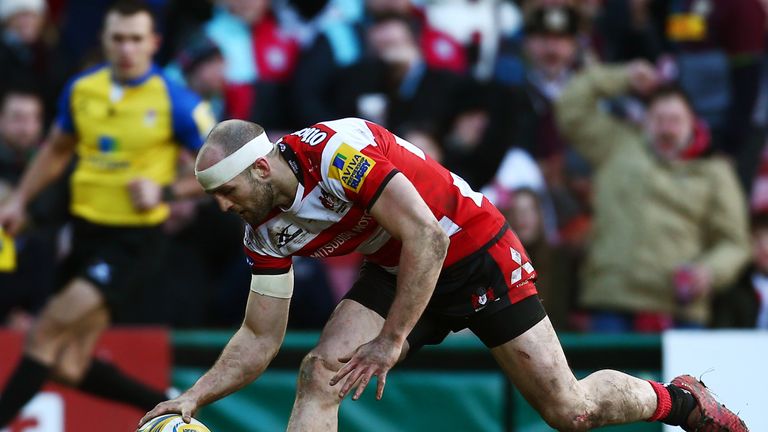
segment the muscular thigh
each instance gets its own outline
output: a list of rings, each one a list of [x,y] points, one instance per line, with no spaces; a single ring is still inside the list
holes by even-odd
[[[367,308],[354,300],[344,299],[338,305],[323,329],[317,346],[313,351],[327,362],[326,367],[332,370],[337,370],[342,366],[338,359],[349,355],[359,346],[371,340],[378,335],[384,323],[384,318],[372,310]],[[403,355],[408,350],[406,346]]]
[[[578,396],[578,383],[567,363],[564,353],[550,322],[549,318],[545,318],[521,335],[506,343],[491,350],[492,354],[509,378],[535,408],[540,409],[547,404],[558,403],[559,399],[571,395]]]
[[[60,326],[74,326],[84,319],[92,312],[103,307],[104,303],[103,297],[97,288],[91,283],[84,279],[76,278],[71,281],[58,293],[51,297],[41,313],[40,320],[44,324]]]

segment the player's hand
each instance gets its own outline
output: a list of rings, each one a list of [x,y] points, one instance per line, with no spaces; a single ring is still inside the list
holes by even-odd
[[[339,382],[346,376],[347,378],[339,393],[340,398],[344,398],[349,391],[357,384],[357,388],[353,396],[353,400],[358,400],[373,376],[377,376],[377,388],[376,397],[380,400],[383,394],[387,373],[395,365],[401,354],[403,345],[379,336],[357,348],[350,356],[339,358],[339,361],[345,364],[330,381],[331,387]]]
[[[14,194],[0,204],[0,227],[11,236],[15,236],[22,228],[26,220],[25,206],[21,198]]]
[[[162,199],[162,187],[157,183],[151,180],[144,178],[138,178],[131,181],[128,186],[133,205],[138,211],[146,211],[152,209],[161,203]]]
[[[199,407],[196,399],[185,394],[181,394],[178,398],[159,403],[140,420],[138,427],[141,428],[145,423],[154,418],[164,414],[174,413],[181,414],[183,420],[187,423],[191,422],[192,417]]]

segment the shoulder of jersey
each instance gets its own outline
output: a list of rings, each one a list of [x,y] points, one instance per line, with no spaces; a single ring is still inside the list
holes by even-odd
[[[157,69],[156,74],[162,79],[166,86],[170,95],[174,99],[182,98],[191,103],[196,103],[201,100],[200,96],[189,88],[184,85],[177,82],[172,79],[161,69]]]
[[[87,78],[105,70],[108,69],[108,65],[105,63],[101,63],[87,68],[77,73],[71,77],[67,85],[68,86],[72,86],[77,82],[83,79]]]

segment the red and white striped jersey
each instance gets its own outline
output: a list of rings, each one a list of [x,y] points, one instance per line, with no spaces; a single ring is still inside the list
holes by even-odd
[[[274,209],[260,226],[247,226],[244,243],[253,274],[277,274],[287,272],[291,265],[291,256],[327,257],[347,254],[357,250],[369,260],[396,273],[400,254],[400,242],[389,235],[368,212],[390,179],[400,171],[413,184],[444,230],[450,237],[450,244],[444,266],[448,266],[482,248],[501,230],[505,223],[503,216],[483,195],[472,190],[465,181],[425,155],[420,149],[376,124],[358,118],[348,118],[334,121],[323,122],[282,137],[278,142],[278,148],[299,180],[295,200],[289,209]]]

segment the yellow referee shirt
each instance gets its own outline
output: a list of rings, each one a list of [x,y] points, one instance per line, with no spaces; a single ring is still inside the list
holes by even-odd
[[[195,152],[202,146],[205,135],[215,123],[208,105],[188,90],[167,80],[159,69],[155,66],[144,76],[129,82],[115,82],[108,65],[101,65],[84,72],[69,83],[61,96],[57,124],[64,131],[77,137],[77,164],[71,180],[71,212],[75,215],[96,224],[119,226],[143,226],[159,224],[167,218],[169,211],[166,203],[145,212],[135,210],[128,189],[129,182],[138,177],[150,179],[162,185],[169,185],[175,180],[179,144]]]

